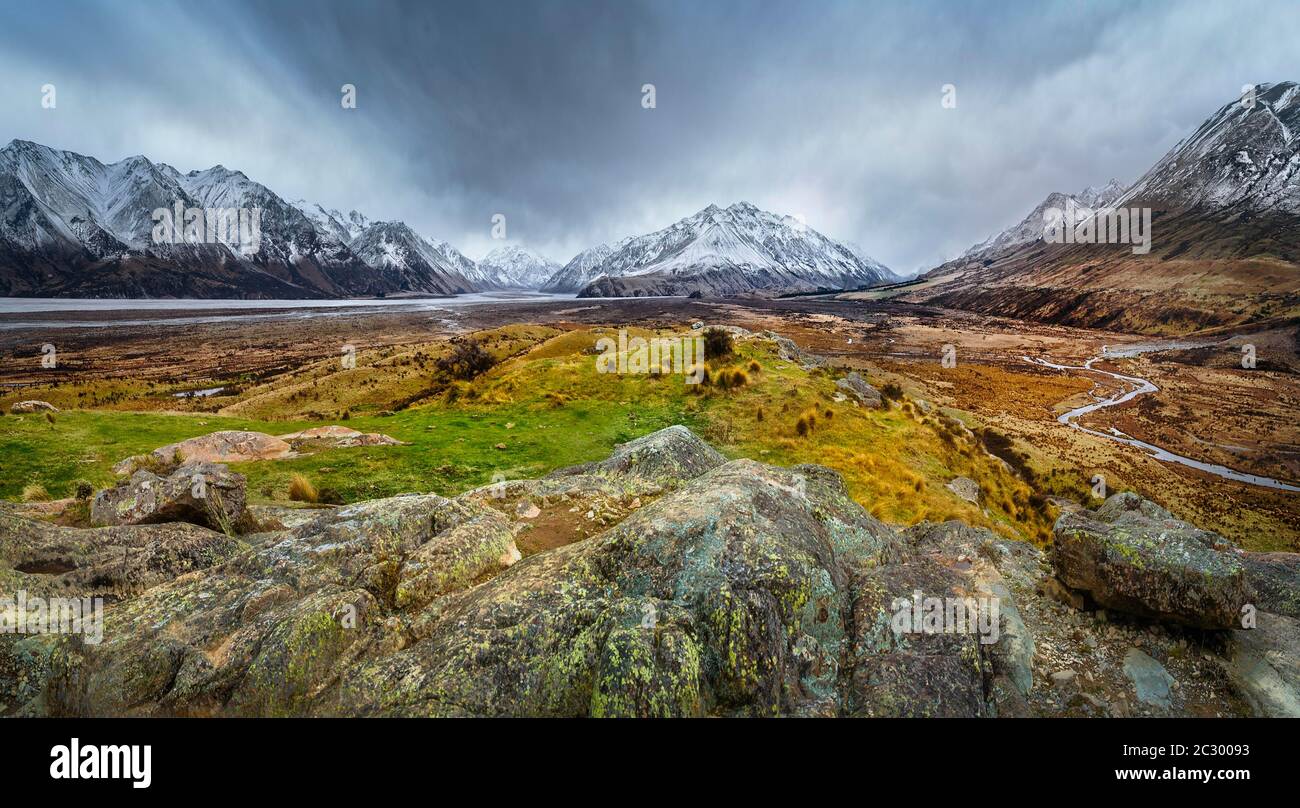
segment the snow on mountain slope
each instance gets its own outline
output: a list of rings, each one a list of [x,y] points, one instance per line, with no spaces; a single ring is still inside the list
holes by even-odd
[[[669,295],[698,294],[705,296],[762,294],[856,288],[892,281],[895,276],[877,262],[863,259],[852,249],[813,230],[795,218],[768,213],[745,201],[723,209],[713,205],[660,231],[620,242],[591,272],[595,277],[579,296]]]
[[[561,269],[558,264],[536,253],[516,245],[506,245],[493,250],[478,262],[479,269],[489,277],[495,288],[537,290]]]
[[[962,261],[988,259],[1020,246],[1042,240],[1045,227],[1045,214],[1050,209],[1065,211],[1070,201],[1075,204],[1079,221],[1091,215],[1097,209],[1115,203],[1123,193],[1125,187],[1117,180],[1113,179],[1101,188],[1090,186],[1080,193],[1072,195],[1056,192],[1050,194],[1021,221],[965,251],[957,260]]]
[[[1239,98],[1224,105],[1187,138],[1179,143],[1132,186],[1120,201],[1121,206],[1135,200],[1149,206],[1172,209],[1239,207],[1256,212],[1300,213],[1300,84],[1289,82],[1256,84],[1253,102]]]
[[[291,204],[241,172],[219,166],[186,173],[138,156],[107,165],[93,158],[17,139],[0,150],[0,293],[14,295],[301,297],[369,295],[409,292],[471,291],[479,274],[476,265],[449,245],[390,230],[390,244],[404,246],[409,259],[404,264],[385,251],[386,260],[371,266],[349,246],[369,230],[369,220],[354,210],[347,216],[299,201]],[[160,207],[172,211],[178,203],[184,208],[227,209],[255,212],[260,226],[252,239],[247,232],[221,241],[194,243],[155,243],[153,212]]]
[[[364,231],[371,224],[366,216],[354,210],[345,216],[336,209],[327,210],[317,203],[309,203],[301,199],[291,203],[313,223],[320,232],[329,234],[342,243],[349,243]]]
[[[613,253],[616,247],[608,244],[601,244],[581,251],[576,255],[562,268],[557,271],[541,286],[540,291],[550,293],[576,293],[600,276],[600,267],[603,261]],[[620,246],[630,240],[626,239],[618,245]]]
[[[426,241],[403,222],[374,222],[349,245],[358,257],[382,276],[387,283],[404,291],[444,294],[456,294],[474,291],[476,287],[464,274],[464,270],[474,268],[473,263],[442,241],[436,244]]]

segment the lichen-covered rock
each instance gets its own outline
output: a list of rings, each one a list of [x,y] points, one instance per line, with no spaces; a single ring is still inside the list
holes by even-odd
[[[207,568],[229,558],[246,547],[243,543],[226,535],[191,524],[182,523],[79,529],[63,527],[19,516],[7,508],[0,508],[0,591],[11,592],[21,590],[40,596],[99,597],[114,600],[130,597],[186,573]]]
[[[243,475],[231,472],[225,466],[200,462],[186,462],[164,477],[143,469],[135,471],[131,477],[97,494],[91,506],[91,523],[96,526],[132,525],[184,521],[225,531],[237,530],[245,526],[246,481]]]
[[[1246,576],[1255,596],[1254,604],[1258,610],[1300,619],[1300,554],[1280,552],[1259,553],[1245,552],[1241,556],[1246,572]]]
[[[883,562],[897,551],[897,536],[850,501],[838,476],[824,469],[788,470],[734,460],[684,485],[594,538],[531,557],[479,587],[447,597],[423,614],[412,631],[417,640],[401,652],[372,660],[345,676],[336,710],[350,714],[449,715],[834,715],[842,709],[839,682],[848,651],[851,571]]]
[[[33,414],[39,412],[59,412],[58,408],[48,402],[37,400],[27,400],[13,403],[10,408],[10,412],[14,414]]]
[[[881,394],[858,373],[854,371],[841,378],[836,382],[836,386],[850,395],[861,405],[872,408],[880,408],[885,405]]]
[[[723,456],[685,427],[679,425],[666,428],[618,446],[607,460],[572,467],[554,472],[552,476],[563,476],[579,474],[607,474],[677,482],[692,479],[727,462]]]
[[[1256,617],[1255,628],[1232,631],[1226,669],[1233,682],[1259,715],[1270,717],[1300,717],[1300,620],[1261,612]]]
[[[991,663],[994,676],[1003,678],[1016,689],[1020,697],[1028,695],[1033,687],[1032,665],[1035,653],[1035,641],[1018,608],[1013,588],[1027,594],[1035,589],[1039,579],[1041,553],[1031,545],[1004,539],[983,528],[977,528],[952,520],[941,523],[921,523],[904,531],[904,537],[912,548],[943,564],[963,578],[959,586],[964,593],[996,602],[998,611],[997,638],[985,650]],[[995,688],[993,694],[995,702],[1002,698]]]
[[[87,530],[62,527],[18,516],[9,507],[0,507],[0,595],[15,603],[21,591],[30,605],[32,599],[67,598],[102,598],[109,606],[181,576],[214,566],[247,549],[243,543],[219,533],[186,523],[101,528]],[[12,714],[41,693],[49,674],[51,653],[62,638],[52,634],[12,634],[0,631],[0,715]],[[12,627],[14,614],[4,615]]]
[[[974,631],[945,631],[942,623],[924,626],[922,604],[928,598],[964,599],[961,575],[933,559],[922,557],[905,563],[861,571],[855,581],[856,597],[853,610],[853,663],[848,705],[848,714],[866,717],[968,717],[985,715],[985,682],[993,677],[988,651]],[[900,609],[910,611],[915,597],[915,616],[908,615],[901,629],[896,618]]]
[[[122,597],[107,608],[101,645],[73,636],[0,639],[0,713],[30,715],[417,715],[421,716],[1086,715],[1144,712],[1207,714],[1285,713],[1294,696],[1294,635],[1277,629],[1287,618],[1261,614],[1264,629],[1213,636],[1107,619],[1037,595],[1049,567],[1039,548],[954,521],[894,531],[851,500],[839,474],[818,465],[778,468],[747,460],[727,462],[686,430],[674,427],[626,444],[610,459],[535,480],[500,480],[457,496],[409,495],[288,515],[238,541],[184,523],[76,531],[33,522],[0,503],[0,583],[7,588],[54,587],[66,555],[86,574],[56,586],[93,592],[91,575],[121,574],[80,558],[128,556]],[[899,625],[900,603],[916,597],[997,602],[996,623],[985,614],[976,631]],[[1165,708],[1130,703],[1134,691],[1118,657],[1131,646],[1159,660],[1178,681]],[[1103,532],[1157,523],[1177,535],[1166,514],[1148,502],[1120,503],[1084,515]],[[1054,686],[1048,677],[1066,668],[1079,671],[1068,686]],[[1205,661],[1220,660],[1224,674],[1203,676]]]
[[[39,712],[56,715],[275,715],[332,713],[330,693],[342,674],[367,654],[387,653],[406,644],[410,619],[429,598],[463,589],[517,559],[512,536],[480,508],[431,495],[379,500],[327,511],[298,528],[248,537],[254,549],[202,573],[182,576],[107,610],[102,645],[90,646],[70,637],[60,642],[51,658],[49,682]]]
[[[1243,607],[1253,600],[1241,559],[1220,536],[1178,520],[1158,506],[1130,492],[1110,496],[1098,510],[1062,514],[1056,523],[1053,562],[1059,579],[1069,587],[1086,592],[1094,602],[1108,609],[1204,628],[1219,629],[1239,627]]]

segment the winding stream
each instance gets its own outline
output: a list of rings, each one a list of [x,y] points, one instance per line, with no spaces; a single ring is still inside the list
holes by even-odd
[[[1271,478],[1236,471],[1225,466],[1203,462],[1171,452],[1163,448],[1134,438],[1113,427],[1104,432],[1088,428],[1078,423],[1078,419],[1094,411],[1123,404],[1141,395],[1156,392],[1159,388],[1150,381],[1092,367],[1093,363],[1101,359],[1111,359],[1138,355],[1142,353],[1191,347],[1194,343],[1157,343],[1148,345],[1130,346],[1114,351],[1103,350],[1103,354],[1088,360],[1081,366],[1060,365],[1043,359],[1021,356],[1026,362],[1063,371],[1081,371],[1105,375],[1121,382],[1121,390],[1108,398],[1069,411],[1059,416],[1056,421],[1086,433],[1142,449],[1158,460],[1176,463],[1203,471],[1222,478],[1290,492],[1300,492],[1300,488]]]

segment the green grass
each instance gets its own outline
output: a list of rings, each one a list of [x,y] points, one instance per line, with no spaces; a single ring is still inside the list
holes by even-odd
[[[381,432],[407,442],[409,446],[331,449],[289,460],[232,464],[232,469],[247,475],[252,499],[285,499],[290,476],[296,471],[305,475],[318,487],[335,489],[346,502],[412,491],[451,494],[489,482],[498,470],[509,478],[532,477],[559,467],[606,457],[615,444],[675,423],[692,423],[691,416],[661,404],[626,409],[580,402],[556,409],[521,404],[493,407],[422,407],[386,417],[353,417],[346,425],[365,431]],[[100,488],[113,482],[112,465],[125,457],[147,452],[164,445],[219,430],[238,429],[281,434],[321,424],[317,422],[252,420],[209,416],[144,414],[113,412],[63,412],[53,427],[37,416],[0,417],[0,498],[18,500],[25,484],[42,483],[54,497],[72,496],[76,479],[87,479]]]

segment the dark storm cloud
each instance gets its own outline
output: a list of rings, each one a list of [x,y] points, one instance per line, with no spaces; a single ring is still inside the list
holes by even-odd
[[[1136,176],[1247,82],[1295,79],[1300,73],[1294,53],[1300,14],[1295,3],[1088,3],[572,2],[525,3],[85,3],[10,8],[0,32],[0,141],[19,136],[113,160],[137,152],[186,170],[219,163],[241,169],[281,194],[406,222],[477,257],[488,249],[491,215],[505,213],[510,237],[563,261],[582,246],[662,227],[709,204],[747,199],[774,212],[803,215],[812,227],[860,245],[900,271],[931,265],[1019,218],[1047,193]],[[41,110],[38,88],[49,81],[59,89],[57,110]],[[357,110],[340,108],[340,85],[357,86]],[[957,109],[940,107],[941,86],[957,85]],[[641,86],[655,84],[657,108],[641,108]]]

